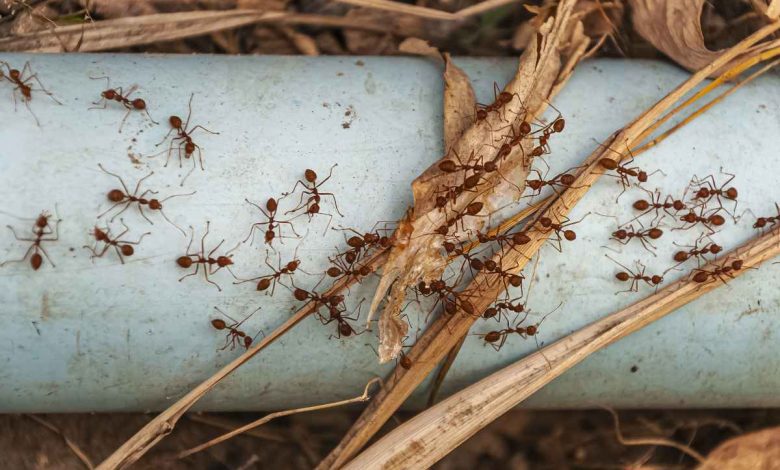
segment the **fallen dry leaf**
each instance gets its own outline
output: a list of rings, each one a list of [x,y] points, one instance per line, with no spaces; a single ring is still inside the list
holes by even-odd
[[[722,469],[739,470],[771,469],[778,468],[780,460],[780,427],[775,427],[740,436],[730,439],[719,446],[709,454],[704,462],[696,470],[718,470]]]
[[[440,52],[436,47],[432,46],[426,41],[422,39],[414,37],[410,37],[401,42],[398,47],[399,51],[406,54],[415,55],[432,58],[438,62],[442,63],[443,59]]]
[[[443,132],[445,148],[449,148],[457,141],[472,122],[472,117],[476,104],[475,92],[467,75],[451,61],[450,55],[446,53],[443,56],[445,62],[444,77],[444,96],[443,100],[444,106],[443,114],[444,118]]]

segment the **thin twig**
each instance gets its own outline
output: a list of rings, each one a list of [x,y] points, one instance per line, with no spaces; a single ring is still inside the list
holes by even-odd
[[[343,406],[354,403],[367,401],[370,398],[369,391],[372,385],[378,382],[382,382],[380,378],[374,378],[367,383],[362,394],[356,397],[329,403],[304,407],[276,412],[269,414],[261,418],[195,447],[183,451],[177,454],[177,459],[182,459],[196,453],[218,444],[238,435],[253,429],[277,418],[290,415],[326,409]]]
[[[37,415],[31,414],[25,414],[25,416],[40,424],[61,437],[67,446],[71,451],[82,463],[87,469],[92,470],[94,467],[93,463],[87,455],[57,427]]]

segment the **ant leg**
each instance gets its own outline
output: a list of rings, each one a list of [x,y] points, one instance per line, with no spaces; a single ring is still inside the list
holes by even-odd
[[[106,109],[108,102],[105,98],[101,98],[99,101],[93,102],[91,103],[96,106],[89,107],[88,110],[99,109]],[[98,106],[101,102],[104,106]]]
[[[332,198],[333,202],[338,214],[342,217],[344,217],[344,216],[340,211],[338,207],[336,199],[334,194],[332,193],[326,192],[324,193],[319,193],[320,196],[329,196]]]
[[[193,159],[193,165],[192,167],[187,173],[180,183],[180,187],[183,187],[185,182],[188,178],[194,171],[196,169],[197,165],[194,158]],[[181,162],[181,154],[180,156],[180,164]]]
[[[194,93],[192,93],[189,100],[188,105],[188,113],[187,118],[182,128],[185,132],[187,128],[190,120],[192,111],[192,107],[191,104],[194,97]]]
[[[170,135],[175,129],[176,128],[171,128],[169,131],[159,143],[154,146],[157,147],[167,140]]]
[[[40,122],[36,115],[32,110],[29,103],[29,100],[24,100],[25,105],[28,110],[30,113],[34,118],[38,127],[40,127]]]
[[[121,264],[125,264],[123,256],[120,249],[118,245],[113,245],[114,248],[116,253],[120,260]]]
[[[179,279],[179,282],[182,282],[182,280],[188,277],[193,276],[198,274],[200,266],[200,263],[196,263],[196,269],[192,272],[188,274],[187,274]]]
[[[129,195],[130,193],[122,178],[118,175],[114,173],[107,171],[99,162],[98,166],[102,171],[112,176],[113,176],[119,180],[125,192],[125,194]]]
[[[1,267],[9,263],[24,262],[30,253],[36,245],[32,244],[27,250],[22,258],[14,260],[9,260],[5,261],[2,263],[0,263],[0,267]]]
[[[38,245],[37,244],[37,248],[41,251],[52,266],[52,267],[56,267],[56,266],[52,261],[45,249],[44,249],[42,245]],[[32,245],[35,246],[36,246],[36,245]]]
[[[189,254],[191,246],[194,240],[194,229],[191,225],[190,227],[191,233],[190,241],[189,242],[186,250],[185,253]]]
[[[132,110],[133,109],[128,109],[120,123],[120,125],[118,131],[120,134],[122,131],[123,126],[130,114]]]
[[[145,112],[147,116],[153,124],[160,124],[152,118],[148,110],[148,109],[145,108],[144,111]]]
[[[223,238],[217,246],[208,253],[207,257],[210,258],[221,246],[224,242],[225,241]],[[205,236],[204,237],[205,239]]]
[[[218,135],[221,133],[213,131],[212,131],[206,128],[201,125],[197,125],[190,129],[190,130],[186,132],[191,135],[195,130],[200,129],[214,135]]]
[[[20,238],[15,231],[15,230],[11,225],[7,225],[7,226],[12,232],[17,241],[25,241],[32,242],[37,241],[34,239],[24,238]],[[33,228],[33,233],[35,233],[34,230]]]
[[[25,81],[26,82],[33,79],[37,82],[40,87],[41,91],[42,91],[54,101],[58,104],[61,105],[63,103],[56,99],[52,93],[46,89],[38,78],[36,73],[27,78]]]
[[[160,213],[167,222],[173,226],[178,230],[185,236],[186,236],[186,234],[184,230],[179,226],[171,221],[165,214],[161,208],[159,211]]]
[[[205,253],[205,239],[207,236],[209,232],[210,225],[210,221],[207,221],[206,228],[205,232],[201,240],[201,249],[200,253],[203,254]]]
[[[139,180],[138,180],[137,184],[133,193],[133,196],[137,195],[141,185],[143,181],[153,175],[154,173],[152,170],[151,172]]]

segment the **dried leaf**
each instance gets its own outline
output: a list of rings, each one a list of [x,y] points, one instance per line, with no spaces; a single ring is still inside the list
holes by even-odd
[[[740,436],[730,439],[719,446],[708,455],[704,463],[697,468],[697,470],[717,470],[721,469],[742,470],[765,469],[775,468],[780,460],[780,427],[775,427]]]
[[[398,47],[398,50],[403,53],[413,55],[418,55],[435,59],[438,62],[442,63],[442,57],[440,52],[436,47],[432,46],[425,40],[414,37],[410,37],[401,42]]]
[[[452,62],[449,54],[445,53],[443,57],[445,62],[444,77],[444,127],[443,132],[445,148],[449,148],[457,141],[472,122],[476,101],[475,93],[468,77],[463,71]]]

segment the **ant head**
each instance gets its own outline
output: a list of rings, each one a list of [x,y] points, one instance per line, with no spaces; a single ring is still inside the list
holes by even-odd
[[[169,122],[172,128],[176,129],[180,129],[183,123],[181,118],[177,116],[174,115],[169,117]]]
[[[307,182],[311,183],[315,183],[316,179],[317,179],[317,175],[315,171],[310,169],[306,169],[304,175]]]
[[[402,352],[401,353],[399,364],[401,365],[401,367],[407,370],[411,368],[413,364],[411,359],[406,355]]]
[[[262,291],[266,290],[270,287],[271,283],[271,279],[269,278],[262,278],[258,283],[256,289],[258,291]]]
[[[122,191],[118,189],[112,189],[112,190],[108,192],[107,197],[110,201],[115,202],[121,202],[125,197],[125,193]]]
[[[704,187],[701,187],[696,193],[694,197],[697,198],[707,198],[710,194],[710,192],[708,188]]]
[[[179,266],[183,268],[187,268],[191,267],[193,263],[192,259],[188,256],[180,256],[176,261]]]
[[[484,268],[491,272],[496,270],[498,267],[497,263],[493,260],[489,259],[484,261],[482,264]],[[475,260],[478,261],[480,260]]]
[[[529,336],[535,336],[538,331],[538,327],[534,325],[530,325],[525,328],[525,334]]]
[[[326,274],[330,277],[338,277],[342,274],[342,270],[337,267],[334,266],[327,269]]]
[[[690,223],[694,223],[697,221],[697,217],[695,213],[691,211],[683,216],[681,219],[682,221]]]
[[[478,111],[477,109],[476,117],[477,121],[483,120],[486,119],[488,114],[486,110],[484,109],[479,109]]]
[[[738,195],[738,192],[736,188],[732,187],[731,187],[726,190],[725,194],[727,198],[732,199],[732,200],[737,199]]]
[[[330,296],[328,300],[329,304],[334,307],[344,302],[345,298],[343,295],[337,294],[339,295],[333,294],[335,295]]]
[[[93,235],[96,240],[101,241],[107,240],[107,234],[103,230],[98,227],[94,227],[93,230]]]
[[[508,278],[508,283],[512,286],[517,288],[518,287],[522,286],[523,278],[522,276],[518,275],[510,275]]]
[[[652,228],[648,231],[648,235],[651,239],[655,239],[654,240],[659,238],[663,235],[663,231],[660,229],[656,227]]]
[[[568,230],[564,230],[564,238],[569,241],[574,241],[576,238],[576,234],[573,230],[567,229]]]
[[[211,320],[211,323],[214,328],[218,330],[222,330],[226,328],[227,326],[225,321],[221,319],[215,319]]]
[[[526,135],[531,133],[532,129],[530,123],[529,123],[525,121],[521,122],[518,128],[520,135]]]
[[[245,336],[243,342],[244,347],[247,349],[250,347],[253,341],[253,338],[249,336]]]
[[[651,278],[651,283],[654,285],[658,285],[662,283],[663,281],[663,276],[657,275],[653,275]]]
[[[543,155],[544,153],[544,148],[542,145],[538,146],[533,149],[532,150],[530,154],[533,157],[539,157]]]
[[[434,291],[440,291],[446,288],[446,282],[440,279],[438,279],[433,281],[430,284],[430,289]]]
[[[641,170],[637,173],[637,177],[638,181],[643,183],[647,181],[648,180],[648,176],[646,172],[642,170]]]
[[[266,204],[266,208],[269,212],[273,213],[277,210],[278,206],[276,199],[272,197],[267,200]]]
[[[134,109],[138,110],[142,110],[146,109],[146,104],[144,100],[140,98],[136,98],[131,102]]]
[[[753,226],[753,228],[761,228],[765,227],[767,223],[767,219],[764,217],[759,217],[756,221]]]
[[[31,266],[34,270],[38,270],[40,267],[42,263],[42,256],[38,253],[34,253],[31,257],[30,262]]]
[[[482,260],[475,258],[470,260],[469,264],[472,269],[476,271],[481,271],[484,269],[485,265]]]
[[[716,244],[717,243],[712,243],[710,246],[710,251],[712,254],[716,254],[720,252],[722,249],[722,247],[721,246]]]
[[[685,204],[680,200],[674,200],[673,203],[673,207],[676,211],[680,211],[685,209]]]
[[[451,242],[447,241],[443,243],[443,247],[447,253],[451,253],[455,250],[456,246],[453,242]]]
[[[685,261],[689,258],[689,254],[687,252],[683,251],[678,251],[674,256],[674,260],[681,263]]]
[[[630,279],[630,275],[628,273],[621,271],[622,272],[618,272],[615,276],[618,280],[624,282]]]
[[[161,210],[162,208],[162,203],[157,199],[151,199],[147,202],[149,203],[149,208],[152,210]]]
[[[483,167],[484,171],[488,172],[492,172],[497,171],[497,164],[493,161],[489,161],[485,163],[484,163]]]
[[[45,213],[46,212],[42,212],[37,218],[35,223],[36,227],[37,227],[41,229],[45,228],[48,224],[48,220],[51,216],[50,215]]]
[[[233,264],[233,262],[231,258],[227,256],[219,256],[217,259],[217,263],[219,267],[225,267]]]
[[[553,131],[557,133],[559,133],[563,131],[565,127],[565,121],[563,118],[559,118],[553,122],[552,127]]]
[[[614,170],[618,167],[618,163],[615,161],[611,159],[607,158],[601,158],[598,163],[601,167],[608,170]]]
[[[543,228],[549,228],[552,224],[552,220],[548,217],[542,217],[539,220],[539,222]]]
[[[124,245],[120,245],[120,250],[123,256],[132,256],[134,253],[134,248],[130,245],[126,244]]]
[[[101,96],[106,99],[109,100],[114,100],[117,95],[116,91],[113,89],[108,89],[102,92],[101,91]]]
[[[358,253],[355,252],[350,250],[344,254],[344,258],[347,263],[351,265],[352,264],[357,260]]]
[[[569,186],[573,184],[575,180],[574,176],[570,174],[565,174],[563,175],[562,175],[560,180],[563,185]]]
[[[356,236],[358,235],[350,237],[347,241],[347,245],[353,248],[362,248],[365,244],[364,239],[359,236]]]
[[[443,225],[442,225],[435,230],[435,234],[436,233],[440,235],[445,236],[447,235],[449,230],[449,226],[445,224]]]
[[[457,165],[451,160],[444,160],[438,164],[438,168],[442,171],[448,173],[455,172],[457,169]]]
[[[737,271],[743,268],[743,261],[738,259],[739,260],[734,260],[731,264],[732,269],[737,270]]]
[[[21,74],[19,70],[17,69],[12,69],[9,71],[9,75],[12,79],[17,80],[20,78]]]
[[[359,271],[358,271],[360,275],[364,277],[369,275],[370,273],[371,275],[371,269],[369,266],[365,265],[365,266],[360,267]]]
[[[184,148],[185,152],[185,156],[189,156],[189,155],[193,154],[196,148],[195,144],[190,140],[189,140],[185,143]]]
[[[435,200],[435,207],[440,208],[444,208],[448,202],[448,198],[444,196],[437,196]]]
[[[300,264],[300,260],[296,259],[293,260],[287,263],[286,268],[290,272],[294,271],[298,268]]]
[[[293,294],[295,299],[299,301],[304,301],[308,299],[309,297],[309,292],[299,288],[296,288]]]
[[[648,209],[650,205],[649,202],[643,199],[642,199],[635,201],[633,204],[634,209],[641,211],[646,210]]]
[[[497,101],[503,104],[509,103],[513,98],[514,95],[508,92],[504,91],[502,91],[498,96],[498,97]]]

